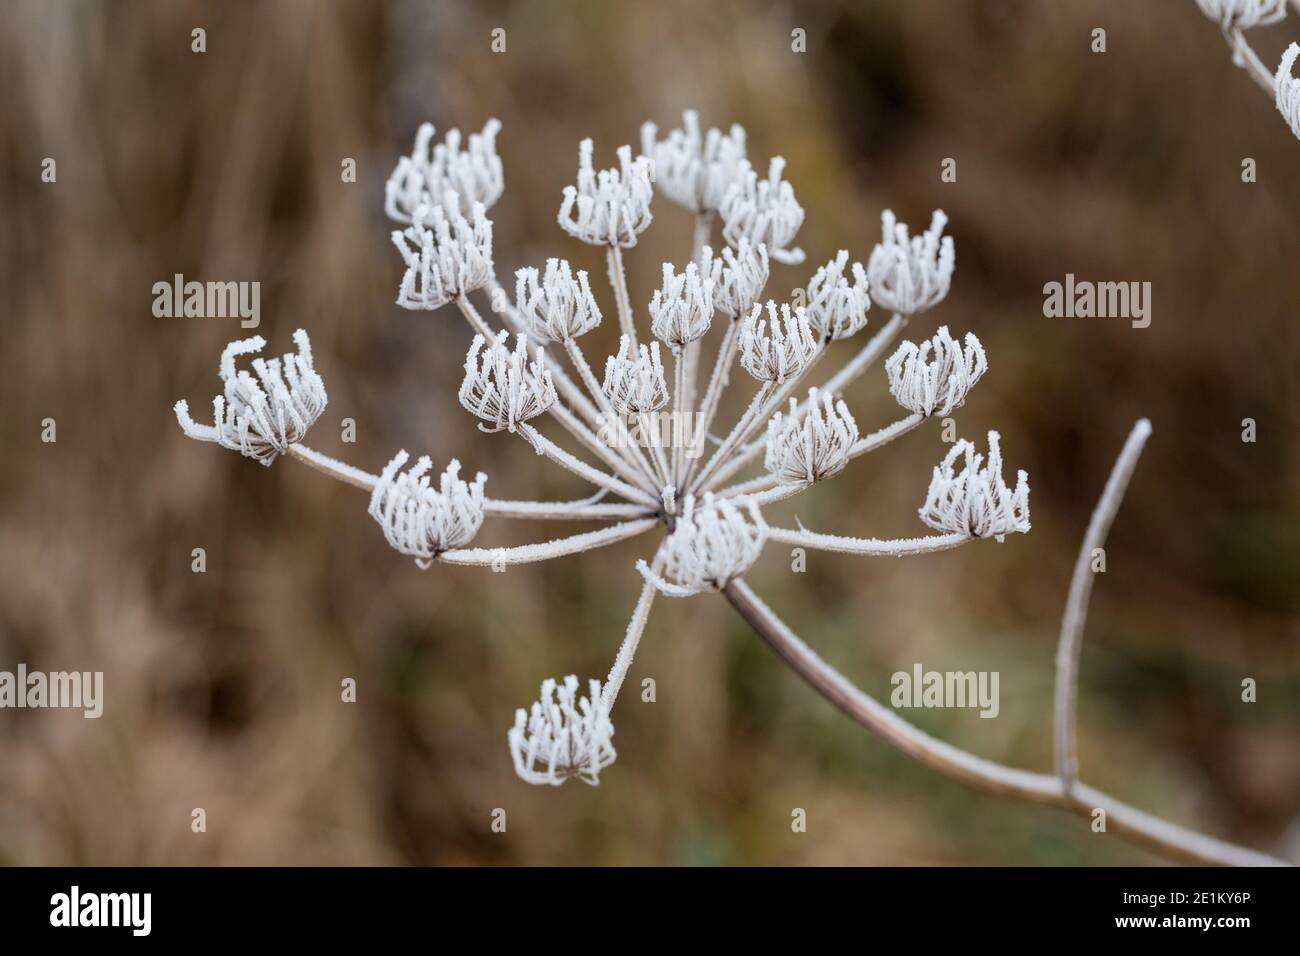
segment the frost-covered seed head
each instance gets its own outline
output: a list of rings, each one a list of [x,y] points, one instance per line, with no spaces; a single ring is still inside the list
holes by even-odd
[[[689,494],[684,500],[681,514],[676,520],[673,532],[665,538],[663,546],[664,578],[656,578],[643,561],[637,568],[663,591],[679,596],[714,589],[719,590],[746,572],[759,557],[767,537],[767,526],[757,508],[751,503],[739,505],[727,499],[715,499],[711,493],[706,493],[701,501]]]
[[[612,741],[614,729],[601,693],[601,683],[594,679],[589,681],[589,697],[579,697],[579,683],[575,675],[568,675],[560,685],[553,678],[542,682],[539,701],[533,703],[531,710],[517,709],[514,727],[508,732],[508,741],[517,774],[529,784],[559,786],[573,776],[591,785],[598,785],[600,771],[613,763],[617,756]]]
[[[738,320],[750,312],[761,296],[769,277],[769,263],[766,245],[762,243],[755,245],[742,237],[734,251],[730,248],[724,248],[721,253],[724,264],[714,297],[716,309]]]
[[[568,261],[550,258],[540,280],[536,268],[522,268],[517,271],[516,304],[520,315],[532,334],[544,340],[562,342],[577,338],[596,327],[603,318],[589,286],[588,273],[578,270],[575,281]]]
[[[791,184],[781,178],[786,162],[781,156],[770,160],[768,177],[761,181],[747,160],[741,163],[737,179],[728,190],[720,206],[724,237],[734,248],[743,237],[753,244],[763,243],[767,245],[771,257],[785,264],[799,264],[805,256],[801,248],[789,248],[804,219],[804,211],[797,201]]]
[[[950,335],[947,326],[941,326],[933,338],[918,345],[905,340],[885,364],[891,393],[902,407],[925,416],[945,416],[963,405],[970,390],[987,370],[987,358],[979,340],[972,332],[965,335],[965,348]]]
[[[817,353],[818,343],[810,327],[805,310],[801,307],[792,311],[787,303],[780,305],[779,317],[777,304],[770,300],[766,303],[768,319],[762,318],[763,306],[757,303],[742,323],[739,342],[742,366],[756,379],[781,384],[789,378],[799,375]]]
[[[481,335],[476,335],[467,354],[465,365],[465,377],[459,391],[459,399],[463,407],[488,424],[480,423],[479,428],[487,432],[506,430],[514,432],[519,425],[547,411],[556,400],[556,393],[550,372],[543,367],[543,350],[538,347],[535,360],[529,361],[525,336],[518,334],[513,352],[506,347],[507,333],[502,331],[489,346]]]
[[[715,212],[730,186],[738,179],[741,163],[746,157],[746,133],[740,125],[733,125],[727,135],[712,127],[702,138],[697,111],[683,111],[683,128],[670,131],[665,140],[657,141],[657,126],[650,121],[642,125],[642,152],[654,161],[655,179],[659,191],[673,202],[698,214]]]
[[[453,192],[443,194],[443,205],[430,207],[423,205],[416,209],[411,226],[392,233],[392,239],[407,266],[396,303],[407,309],[435,310],[457,297],[484,286],[494,277],[491,221],[487,219],[483,204],[476,202],[469,221],[456,210],[457,199]]]
[[[669,396],[657,341],[634,348],[628,336],[621,336],[618,354],[608,358],[602,388],[616,411],[624,415],[650,413],[658,410],[668,403]]]
[[[257,357],[251,362],[256,377],[235,367],[235,357],[259,352],[266,344],[262,336],[232,342],[222,352],[218,374],[224,385],[224,393],[213,400],[214,426],[199,425],[190,417],[187,401],[177,401],[174,410],[183,432],[193,439],[214,442],[269,466],[276,457],[302,438],[327,405],[328,398],[322,379],[314,369],[309,338],[304,330],[298,329],[292,334],[299,351],[285,354],[281,359]]]
[[[688,343],[703,337],[709,330],[714,309],[714,294],[715,282],[721,271],[722,261],[713,259],[710,248],[705,246],[701,260],[707,271],[703,272],[695,262],[688,263],[683,274],[676,274],[671,263],[663,263],[663,281],[661,287],[655,291],[649,304],[652,333],[676,353]]]
[[[1287,0],[1197,0],[1198,5],[1206,16],[1219,23],[1223,30],[1244,29],[1276,23],[1285,17]]]
[[[625,247],[635,246],[639,235],[650,225],[652,218],[650,206],[653,195],[650,160],[642,155],[633,159],[629,145],[621,146],[617,152],[620,164],[618,169],[594,170],[592,164],[593,141],[588,138],[580,142],[580,159],[576,186],[565,186],[558,216],[559,225],[567,233],[590,244]]]
[[[454,458],[449,464],[436,488],[430,482],[431,459],[427,456],[420,457],[413,468],[402,474],[400,470],[410,457],[405,450],[401,450],[386,466],[373,490],[368,512],[380,525],[389,544],[400,553],[413,557],[420,569],[427,569],[441,552],[463,547],[474,538],[482,523],[485,475],[479,472],[472,483],[458,478],[460,465]]]
[[[848,252],[841,249],[836,258],[817,270],[809,281],[807,289],[808,302],[806,308],[811,327],[818,338],[838,340],[850,337],[867,324],[867,311],[871,305],[868,290],[868,279],[861,263],[854,262],[851,268],[854,283],[850,283],[844,272],[848,259]]]
[[[1290,127],[1294,135],[1300,139],[1300,80],[1292,75],[1293,66],[1300,55],[1300,44],[1292,42],[1284,52],[1274,79],[1275,101],[1277,108]]]
[[[808,407],[801,417],[798,413],[798,402],[791,397],[789,414],[776,413],[768,424],[765,467],[781,484],[802,485],[829,478],[842,470],[849,460],[849,452],[860,435],[855,421],[843,400],[836,401],[831,393],[814,388],[809,391]]]
[[[385,212],[388,217],[401,223],[410,223],[420,205],[433,206],[443,202],[446,192],[457,196],[456,212],[469,212],[477,202],[489,209],[500,197],[504,188],[503,165],[496,151],[496,137],[502,125],[494,117],[488,120],[481,133],[470,134],[467,149],[461,150],[461,133],[457,128],[448,132],[443,143],[430,146],[435,130],[431,123],[423,123],[418,130],[411,156],[401,158],[387,181],[385,189]]]
[[[882,241],[874,247],[867,268],[872,298],[881,307],[905,315],[912,315],[930,308],[942,301],[949,289],[955,265],[955,253],[951,237],[941,236],[948,217],[940,210],[935,211],[929,228],[922,235],[910,238],[907,225],[897,222],[891,210],[882,212]]]
[[[922,521],[935,530],[983,538],[994,537],[1000,541],[1006,534],[1030,531],[1029,490],[1027,472],[1019,470],[1014,491],[1007,486],[1002,477],[1002,462],[997,431],[989,431],[988,436],[989,453],[987,467],[981,467],[982,459],[971,442],[962,440],[954,444],[940,465],[936,466],[926,499],[919,512]],[[963,462],[960,472],[953,472],[959,458]]]

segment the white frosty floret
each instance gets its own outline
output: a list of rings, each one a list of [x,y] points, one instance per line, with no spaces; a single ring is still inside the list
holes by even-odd
[[[481,133],[470,135],[467,149],[461,150],[461,133],[457,128],[448,132],[443,143],[430,146],[435,130],[433,124],[425,123],[419,127],[411,155],[400,159],[385,185],[385,212],[388,217],[401,223],[410,223],[420,205],[433,206],[443,202],[446,192],[455,193],[457,200],[455,211],[470,211],[477,202],[489,209],[500,197],[504,188],[503,165],[496,151],[495,139],[502,125],[496,118],[488,120]]]
[[[492,223],[487,219],[484,205],[476,202],[469,221],[457,211],[455,194],[444,193],[442,206],[421,206],[415,210],[412,226],[392,232],[392,239],[407,267],[401,282],[397,303],[405,308],[431,310],[441,307],[457,297],[484,286],[494,278],[492,238]]]
[[[756,379],[780,384],[800,374],[817,353],[818,344],[809,324],[805,310],[801,307],[792,311],[787,303],[780,305],[779,317],[777,304],[770,300],[766,303],[768,319],[762,318],[763,306],[757,303],[742,323],[740,334],[741,365]]]
[[[589,138],[580,142],[580,159],[576,186],[566,186],[557,219],[562,229],[570,235],[591,244],[628,248],[636,245],[638,237],[652,222],[650,206],[653,194],[649,160],[643,156],[633,157],[629,146],[621,146],[617,152],[620,164],[618,169],[594,170],[592,163],[593,143]]]
[[[741,164],[746,158],[746,133],[741,126],[733,124],[727,135],[714,127],[701,137],[697,111],[683,111],[683,128],[670,131],[664,140],[656,140],[658,129],[654,123],[646,122],[642,127],[642,152],[653,161],[656,184],[660,192],[673,202],[698,214],[716,211],[730,186],[738,179]]]
[[[643,560],[638,562],[637,569],[645,579],[667,596],[684,597],[710,590],[719,590],[745,573],[760,555],[767,536],[767,526],[756,506],[751,503],[738,505],[727,499],[715,499],[711,493],[706,493],[700,501],[690,494],[685,498],[681,515],[677,517],[673,532],[665,538],[662,548],[664,572],[662,578]]]
[[[405,450],[401,450],[386,466],[373,490],[368,512],[380,525],[389,544],[400,553],[413,557],[420,568],[427,569],[441,552],[465,546],[474,538],[484,519],[484,486],[487,477],[480,472],[471,483],[458,478],[460,463],[453,458],[441,477],[439,486],[435,488],[430,483],[431,458],[421,456],[413,468],[402,474],[400,470],[410,457]]]
[[[517,709],[515,724],[508,733],[508,741],[517,774],[529,784],[559,786],[573,776],[591,785],[598,785],[600,771],[613,763],[617,756],[612,741],[614,728],[602,698],[601,683],[596,679],[589,680],[589,697],[579,697],[579,682],[575,675],[568,675],[560,685],[553,679],[547,679],[541,684],[540,699],[532,704],[531,711]]]
[[[545,271],[539,280],[538,270],[529,266],[517,270],[516,307],[531,334],[548,341],[563,342],[576,339],[597,326],[602,318],[598,305],[590,289],[586,271],[578,270],[575,279],[568,261],[552,258],[547,260]]]
[[[781,484],[802,485],[825,479],[839,473],[849,461],[850,451],[859,436],[857,425],[844,402],[835,400],[832,394],[815,388],[809,390],[808,404],[805,413],[799,415],[797,399],[791,398],[789,414],[777,412],[769,422],[764,466]]]
[[[1300,80],[1292,75],[1293,66],[1300,55],[1300,44],[1292,42],[1284,52],[1274,79],[1275,99],[1277,108],[1290,127],[1294,135],[1300,139]]]
[[[1223,30],[1246,29],[1275,23],[1285,18],[1287,0],[1196,0],[1197,4],[1206,16],[1219,23]]]
[[[987,467],[981,467],[983,456],[976,453],[974,444],[965,440],[958,441],[935,469],[925,502],[918,512],[922,521],[935,530],[983,538],[994,537],[1000,542],[1005,534],[1029,532],[1030,526],[1028,475],[1024,470],[1019,470],[1014,491],[1007,486],[1002,477],[1002,463],[998,433],[992,430],[988,434],[989,453]],[[960,457],[962,469],[955,473],[954,466]]]
[[[935,211],[929,228],[920,236],[910,237],[907,225],[897,222],[891,210],[882,212],[882,241],[874,247],[867,266],[872,298],[882,307],[904,315],[911,315],[928,309],[941,302],[949,290],[955,265],[955,253],[951,237],[941,236],[948,217],[940,210]]]
[[[703,337],[709,330],[714,310],[714,294],[715,282],[721,271],[722,262],[712,258],[711,250],[706,246],[702,251],[701,261],[704,265],[705,272],[694,262],[688,263],[683,273],[676,274],[671,263],[663,263],[663,279],[661,287],[655,291],[649,304],[652,333],[676,352],[689,343]]]
[[[861,263],[855,262],[851,267],[854,283],[850,283],[844,272],[848,259],[848,252],[842,249],[834,259],[816,271],[808,283],[806,311],[813,331],[822,339],[839,340],[850,337],[867,324],[867,312],[870,306],[868,278]]]
[[[535,360],[529,361],[526,338],[522,334],[517,336],[515,349],[511,351],[504,345],[509,335],[503,330],[489,346],[481,335],[475,335],[465,361],[465,377],[459,391],[459,399],[463,407],[488,424],[480,423],[479,428],[485,432],[516,431],[519,425],[547,411],[556,400],[556,393],[550,372],[543,367],[543,351],[538,347]]]
[[[232,342],[222,352],[218,375],[224,384],[224,394],[213,398],[214,426],[199,425],[191,418],[186,400],[177,401],[174,410],[183,432],[190,438],[217,443],[269,466],[276,457],[302,438],[327,405],[328,398],[322,379],[314,369],[309,338],[304,330],[298,329],[292,334],[299,351],[285,354],[282,359],[257,357],[251,362],[257,377],[235,367],[235,357],[258,352],[267,344],[261,336]]]
[[[747,160],[742,162],[735,181],[725,195],[719,209],[723,222],[723,235],[733,247],[743,238],[754,244],[763,243],[767,245],[771,257],[785,264],[798,264],[804,260],[803,250],[789,247],[803,222],[805,213],[797,201],[791,184],[781,178],[786,163],[780,156],[770,160],[768,177],[761,181]]]
[[[735,320],[747,315],[760,298],[769,278],[769,262],[766,245],[762,243],[755,245],[742,237],[734,250],[725,247],[721,254],[724,265],[715,293],[715,307]]]
[[[657,341],[633,347],[628,336],[621,336],[618,355],[608,357],[602,388],[615,410],[622,414],[643,414],[656,411],[668,403],[669,396]]]
[[[891,393],[902,407],[925,416],[944,416],[963,405],[969,392],[987,370],[987,358],[978,337],[968,332],[965,337],[965,348],[950,335],[947,326],[941,326],[932,338],[918,344],[905,340],[885,364]]]

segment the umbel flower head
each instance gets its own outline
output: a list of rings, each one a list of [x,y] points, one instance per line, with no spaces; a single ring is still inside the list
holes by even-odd
[[[940,210],[935,211],[929,228],[920,236],[910,237],[906,224],[897,222],[891,210],[882,212],[882,241],[874,247],[868,262],[868,274],[873,300],[885,309],[904,315],[912,315],[930,308],[942,301],[949,289],[955,265],[955,253],[951,237],[941,236],[948,217]]]
[[[589,285],[587,272],[579,270],[574,278],[567,260],[552,258],[547,260],[544,274],[539,282],[538,270],[530,267],[517,270],[516,306],[529,331],[542,340],[561,342],[575,339],[594,328],[600,323],[602,316]]]
[[[602,388],[615,410],[622,414],[642,414],[660,410],[668,401],[669,397],[658,341],[633,347],[629,338],[623,335],[617,355],[608,357]]]
[[[1285,17],[1287,0],[1196,0],[1197,4],[1206,16],[1219,23],[1223,30],[1244,29],[1276,23]]]
[[[418,128],[411,156],[400,158],[385,186],[385,212],[388,217],[401,223],[410,223],[420,205],[434,206],[443,201],[449,191],[458,197],[452,211],[469,212],[477,202],[489,209],[501,197],[504,187],[503,165],[496,151],[495,141],[502,124],[495,118],[488,120],[481,133],[469,135],[468,149],[461,150],[461,132],[454,128],[445,136],[445,141],[429,148],[436,129],[428,122]]]
[[[427,456],[420,457],[413,468],[402,474],[400,470],[410,456],[402,449],[386,466],[373,490],[368,512],[380,525],[389,544],[400,553],[413,557],[421,569],[429,568],[437,556],[445,551],[465,546],[473,539],[482,524],[485,475],[479,472],[472,483],[459,478],[460,463],[453,458],[441,477],[439,488],[430,484],[431,459]]]
[[[741,326],[740,337],[741,364],[755,379],[782,384],[789,378],[799,376],[817,353],[818,345],[810,327],[805,309],[800,307],[792,311],[788,304],[781,304],[779,315],[777,304],[769,299],[767,303],[768,319],[762,318],[763,306],[756,304]]]
[[[804,210],[797,202],[792,185],[781,177],[786,163],[782,157],[775,157],[770,161],[768,177],[761,181],[747,160],[741,163],[736,181],[732,183],[723,199],[719,209],[723,222],[723,235],[732,246],[737,246],[742,238],[755,245],[762,243],[766,244],[771,257],[785,264],[797,264],[803,261],[805,255],[800,248],[790,246],[804,219]]]
[[[649,160],[642,155],[633,159],[629,145],[621,146],[617,152],[620,164],[619,169],[594,170],[592,163],[593,143],[589,137],[580,143],[579,167],[576,186],[565,186],[557,222],[566,233],[590,244],[626,247],[635,246],[638,237],[652,222],[650,207],[653,194]]]
[[[642,127],[642,152],[654,162],[656,184],[660,192],[676,204],[698,214],[716,212],[732,182],[737,181],[742,163],[746,157],[746,133],[740,125],[733,125],[727,135],[712,127],[702,138],[697,111],[687,109],[683,114],[683,128],[670,131],[665,140],[656,140],[658,129],[654,123],[646,122]]]
[[[644,578],[667,596],[684,597],[710,590],[720,590],[733,580],[744,574],[760,555],[767,536],[767,527],[757,507],[751,501],[740,504],[705,493],[701,502],[692,495],[686,497],[672,533],[665,538],[662,548],[664,576],[657,575],[644,560],[638,561],[637,568]]]
[[[947,326],[941,326],[933,338],[918,345],[906,340],[885,363],[891,393],[902,407],[926,416],[944,416],[963,405],[969,392],[987,369],[987,358],[979,340],[972,332],[965,335],[965,349],[950,335]]]
[[[712,258],[711,250],[706,246],[702,251],[701,263],[705,266],[705,272],[694,262],[688,263],[683,273],[676,274],[671,263],[663,263],[663,279],[661,287],[655,291],[649,304],[652,333],[676,352],[687,344],[703,337],[709,330],[714,310],[714,289],[722,269],[722,261]]]
[[[533,703],[530,712],[518,708],[514,727],[508,733],[508,741],[517,774],[528,783],[558,786],[573,776],[591,785],[598,784],[600,771],[613,763],[617,756],[612,741],[614,729],[602,697],[600,681],[589,680],[589,697],[579,697],[579,679],[569,674],[560,685],[550,677],[542,683],[539,700]]]
[[[954,444],[940,465],[936,466],[926,499],[919,512],[922,522],[936,530],[982,538],[993,537],[1000,541],[1009,533],[1027,533],[1030,529],[1028,473],[1020,469],[1014,491],[1002,479],[1002,463],[998,433],[991,430],[988,434],[988,464],[982,468],[983,458],[969,441],[961,440]],[[958,459],[962,461],[961,471],[954,471]]]
[[[859,435],[856,423],[843,400],[836,401],[831,393],[811,388],[807,409],[800,416],[797,399],[791,398],[789,414],[776,413],[768,425],[765,467],[782,485],[802,485],[825,479],[839,473],[849,461],[850,452]]]
[[[766,245],[762,243],[755,245],[741,237],[734,251],[730,248],[724,248],[721,254],[724,265],[714,294],[715,308],[736,320],[748,315],[760,298],[769,278],[769,262]]]
[[[507,431],[515,432],[519,425],[546,412],[556,400],[557,396],[550,372],[543,367],[542,350],[538,349],[535,361],[529,361],[525,336],[518,334],[514,351],[506,348],[507,332],[501,332],[490,346],[480,334],[475,336],[465,360],[465,377],[459,391],[459,399],[463,407],[482,420],[478,427],[485,432]]]
[[[870,306],[868,278],[860,262],[853,263],[851,270],[855,282],[851,285],[843,273],[848,261],[848,252],[842,249],[833,260],[817,270],[809,281],[807,289],[808,302],[806,308],[809,323],[815,334],[823,340],[839,340],[850,337],[867,324],[867,311]]]
[[[1290,127],[1294,135],[1300,138],[1300,78],[1293,77],[1292,72],[1295,63],[1300,54],[1300,44],[1292,42],[1284,52],[1274,79],[1275,101],[1277,108]]]
[[[392,239],[407,267],[401,282],[397,303],[405,308],[431,310],[441,307],[457,297],[484,286],[494,278],[492,239],[492,223],[487,219],[483,203],[474,203],[470,221],[458,212],[455,193],[446,192],[441,206],[420,206],[415,212],[411,227],[392,232]]]
[[[222,351],[218,374],[224,385],[224,394],[213,398],[214,426],[199,425],[191,418],[186,400],[176,402],[174,410],[183,432],[190,438],[217,443],[269,466],[276,457],[302,438],[327,405],[328,398],[322,379],[314,369],[309,338],[304,330],[298,329],[292,334],[299,351],[285,354],[282,359],[257,357],[252,363],[256,378],[247,371],[236,369],[235,360],[238,356],[259,352],[266,344],[261,335],[233,342]]]

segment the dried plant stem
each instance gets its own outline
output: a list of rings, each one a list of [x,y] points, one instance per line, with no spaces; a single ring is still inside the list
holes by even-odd
[[[564,344],[567,352],[581,380],[597,403],[599,411],[612,430],[620,418],[597,381],[585,356],[576,340],[568,339]],[[621,448],[621,455],[638,473],[639,477],[633,480],[640,484],[642,480],[653,481],[651,466],[638,446],[632,444]],[[598,436],[594,436],[596,441],[603,445]]]
[[[952,549],[976,539],[964,534],[933,535],[907,539],[871,539],[816,533],[805,530],[795,530],[780,528],[768,528],[768,541],[843,553],[870,556],[900,556],[922,554]]]
[[[658,507],[657,500],[644,491],[595,468],[568,452],[548,439],[529,423],[522,423],[518,427],[520,433],[533,444],[534,448],[559,465],[598,487],[605,488],[629,501],[640,503],[654,509]]]
[[[637,339],[621,248],[617,245],[610,245],[607,250],[607,268],[609,279],[615,298],[621,332],[628,337],[634,350],[637,345]]]
[[[1233,53],[1233,62],[1244,70],[1258,86],[1272,98],[1274,94],[1273,74],[1264,65],[1248,42],[1240,28],[1224,32],[1224,38]]]
[[[803,642],[758,597],[741,579],[730,582],[721,593],[777,655],[826,699],[895,748],[923,764],[976,789],[1058,807],[1089,819],[1097,808],[1105,809],[1108,832],[1115,832],[1175,860],[1202,865],[1287,865],[1273,857],[1200,834],[1142,812],[1092,787],[1078,784],[1068,791],[1057,776],[1015,769],[974,755],[923,732],[858,689]]]
[[[765,381],[731,431],[712,455],[692,485],[692,490],[703,489],[711,478],[722,467],[733,450],[742,440],[750,422],[757,417],[774,387],[772,382]]]
[[[550,412],[577,440],[595,454],[620,476],[628,482],[641,487],[648,476],[648,471],[644,472],[618,453],[589,429],[568,409],[557,403],[551,406]]]
[[[708,432],[717,413],[721,395],[729,381],[730,372],[738,346],[740,323],[733,318],[724,334],[700,411],[699,421],[695,425],[692,452],[682,484],[688,484],[701,455]]]
[[[314,469],[340,481],[366,491],[372,491],[379,480],[379,477],[315,451],[300,443],[289,445],[287,454]]]
[[[603,704],[607,712],[612,709],[633,659],[646,625],[649,613],[655,597],[656,589],[648,580],[644,585],[630,620],[624,640],[606,679],[602,695]],[[657,554],[653,566],[657,573],[662,564],[662,558]]]
[[[1102,495],[1093,512],[1075,564],[1060,632],[1057,652],[1054,709],[1054,748],[1057,773],[1067,790],[1074,785],[1078,770],[1077,739],[1077,692],[1079,661],[1083,634],[1094,578],[1091,568],[1094,549],[1101,548],[1105,541],[1146,441],[1153,428],[1145,417],[1135,424],[1113,468]]]
[[[539,543],[512,547],[461,549],[448,550],[440,554],[437,559],[444,563],[475,566],[514,565],[549,560],[599,548],[643,533],[660,524],[656,519],[645,519],[613,525],[599,530]]]

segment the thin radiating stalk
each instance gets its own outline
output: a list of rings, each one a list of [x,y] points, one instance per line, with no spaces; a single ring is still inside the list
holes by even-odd
[[[621,248],[615,244],[607,248],[607,267],[609,279],[615,297],[621,332],[628,337],[633,348],[637,347],[637,340]]]
[[[992,793],[1059,807],[1091,820],[1096,809],[1105,810],[1108,829],[1176,860],[1203,865],[1271,866],[1288,865],[1268,855],[1209,837],[1160,819],[1121,802],[1094,788],[1078,784],[1068,792],[1058,777],[1014,768],[982,758],[928,735],[861,691],[821,658],[763,603],[742,579],[730,582],[721,592],[742,617],[786,664],[835,706],[890,745],[924,765],[975,788]]]
[[[512,519],[567,520],[610,520],[618,518],[632,518],[651,517],[652,513],[645,507],[637,504],[607,503],[594,503],[588,500],[554,502],[517,500],[485,499],[483,503],[484,513],[492,517]]]
[[[379,480],[379,477],[316,451],[300,443],[296,443],[289,446],[287,454],[312,468],[340,481],[366,491],[372,491]]]
[[[843,553],[870,556],[890,556],[894,557],[931,553],[955,548],[976,539],[968,535],[958,534],[933,535],[907,539],[890,539],[860,538],[780,528],[768,528],[768,541]]]
[[[700,411],[699,420],[695,423],[692,447],[683,481],[684,486],[688,485],[701,456],[708,432],[717,413],[721,395],[729,381],[730,371],[738,347],[739,322],[733,319],[724,334]]]
[[[1078,671],[1083,632],[1094,579],[1091,564],[1094,549],[1102,547],[1118,510],[1146,441],[1152,430],[1149,420],[1143,418],[1135,424],[1113,468],[1102,495],[1092,515],[1077,557],[1060,631],[1056,660],[1056,679],[1054,699],[1054,749],[1057,772],[1067,790],[1075,783],[1078,771],[1077,738],[1077,699]]]
[[[580,379],[596,401],[599,410],[612,429],[620,419],[604,391],[596,380],[592,370],[576,340],[570,338],[564,342],[566,350],[578,373]],[[620,447],[621,456],[645,479],[653,482],[652,470],[649,463],[639,447],[633,445],[629,447]]]
[[[751,420],[757,416],[774,387],[772,382],[765,381],[731,431],[707,462],[691,486],[691,490],[702,489],[709,480],[724,464],[742,438]]]
[[[658,509],[658,501],[645,491],[593,467],[565,450],[548,439],[529,423],[523,423],[518,426],[519,432],[533,444],[534,448],[556,463],[592,484],[609,490],[630,501],[643,504],[653,509]]]
[[[653,585],[647,581],[643,587],[637,603],[634,608],[626,633],[615,660],[607,676],[602,694],[602,703],[607,713],[612,709],[631,665],[645,628],[656,591]],[[657,572],[662,563],[662,557],[657,553],[653,566]]]
[[[631,484],[649,489],[647,482],[649,475],[636,467],[592,432],[568,409],[558,403],[551,406],[550,412],[578,441],[595,454],[620,476]]]
[[[436,559],[443,563],[474,566],[513,565],[544,561],[600,548],[643,533],[660,524],[655,518],[626,522],[597,530],[541,543],[510,547],[462,549],[447,550],[438,555]]]

